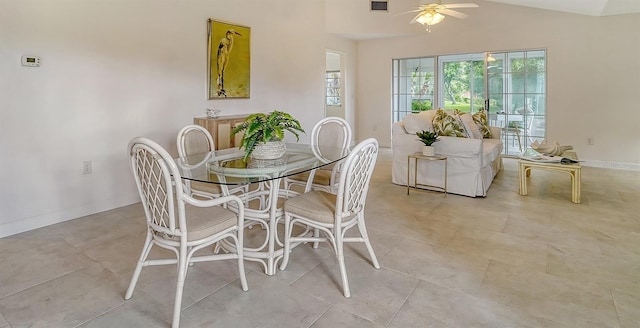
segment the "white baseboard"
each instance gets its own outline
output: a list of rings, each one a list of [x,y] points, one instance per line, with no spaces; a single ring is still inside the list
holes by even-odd
[[[99,203],[94,203],[50,213],[0,224],[0,238],[62,222],[97,213],[124,206],[140,202],[139,193],[132,193],[132,194],[112,199],[106,199]]]
[[[586,160],[582,162],[583,166],[603,168],[612,169],[625,170],[636,171],[640,171],[640,164],[634,163],[614,162],[604,161]]]

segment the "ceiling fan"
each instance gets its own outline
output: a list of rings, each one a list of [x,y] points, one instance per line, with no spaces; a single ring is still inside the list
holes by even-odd
[[[419,12],[410,22],[410,24],[417,22],[426,26],[429,33],[430,31],[430,26],[434,25],[442,21],[446,15],[462,19],[463,19],[469,16],[467,14],[451,9],[466,8],[475,8],[479,5],[472,3],[442,4],[440,0],[438,3],[429,3],[420,5],[418,9],[407,12],[410,13]]]

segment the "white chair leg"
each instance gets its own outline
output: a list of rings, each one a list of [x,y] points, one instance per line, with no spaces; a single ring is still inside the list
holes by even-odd
[[[194,263],[193,262],[189,262],[188,265],[189,267],[193,267],[194,265]],[[192,247],[188,247],[188,253],[191,251]]]
[[[365,224],[364,217],[364,213],[360,212],[358,220],[358,228],[361,235],[364,240],[364,242],[369,253],[373,265],[376,269],[380,269],[380,266],[369,239]]]
[[[243,291],[247,291],[248,287],[244,266],[243,244],[243,239],[244,238],[240,237],[236,239],[236,247],[238,259],[238,266],[241,283],[241,284]]]
[[[128,288],[125,295],[125,300],[129,300],[131,298],[138,280],[144,263],[152,247],[152,241],[153,237],[149,231],[147,231],[146,239],[137,264]]]
[[[338,230],[336,233],[336,244],[337,258],[343,286],[343,292],[345,297],[348,298],[350,297],[350,292],[348,279],[346,271],[345,259],[344,258],[343,242],[341,234],[341,231]]]
[[[178,261],[179,267],[177,278],[176,290],[175,295],[173,317],[172,324],[172,328],[178,328],[180,324],[181,305],[184,285],[187,269],[187,250],[183,247],[181,247],[179,253],[180,253]]]
[[[283,257],[282,262],[280,266],[280,270],[285,270],[289,260],[290,248],[290,243],[292,227],[290,222],[291,220],[291,216],[289,213],[285,213],[284,236],[284,244]]]

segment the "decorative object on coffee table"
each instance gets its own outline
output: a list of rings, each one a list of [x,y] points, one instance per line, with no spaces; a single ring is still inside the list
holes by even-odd
[[[574,146],[568,145],[561,145],[556,140],[555,144],[551,144],[544,140],[541,143],[536,140],[531,144],[531,148],[542,154],[547,154],[553,156],[562,156],[565,151],[572,150]]]
[[[290,131],[299,141],[299,133],[305,133],[298,120],[292,117],[290,114],[276,110],[268,114],[260,113],[251,114],[246,118],[244,122],[236,126],[232,131],[232,136],[243,131],[243,135],[239,147],[244,149],[245,153],[244,159],[250,158],[257,159],[276,159],[282,156],[286,149],[283,141],[285,131]]]
[[[438,134],[427,130],[423,130],[425,131],[417,132],[416,135],[419,139],[424,145],[422,151],[422,155],[427,156],[434,156],[435,154],[435,149],[432,145],[436,142],[438,141]]]

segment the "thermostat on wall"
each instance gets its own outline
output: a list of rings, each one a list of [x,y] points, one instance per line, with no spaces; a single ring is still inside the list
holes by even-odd
[[[21,57],[21,60],[22,66],[35,67],[39,67],[40,65],[40,57],[36,56],[33,56],[25,55]]]

